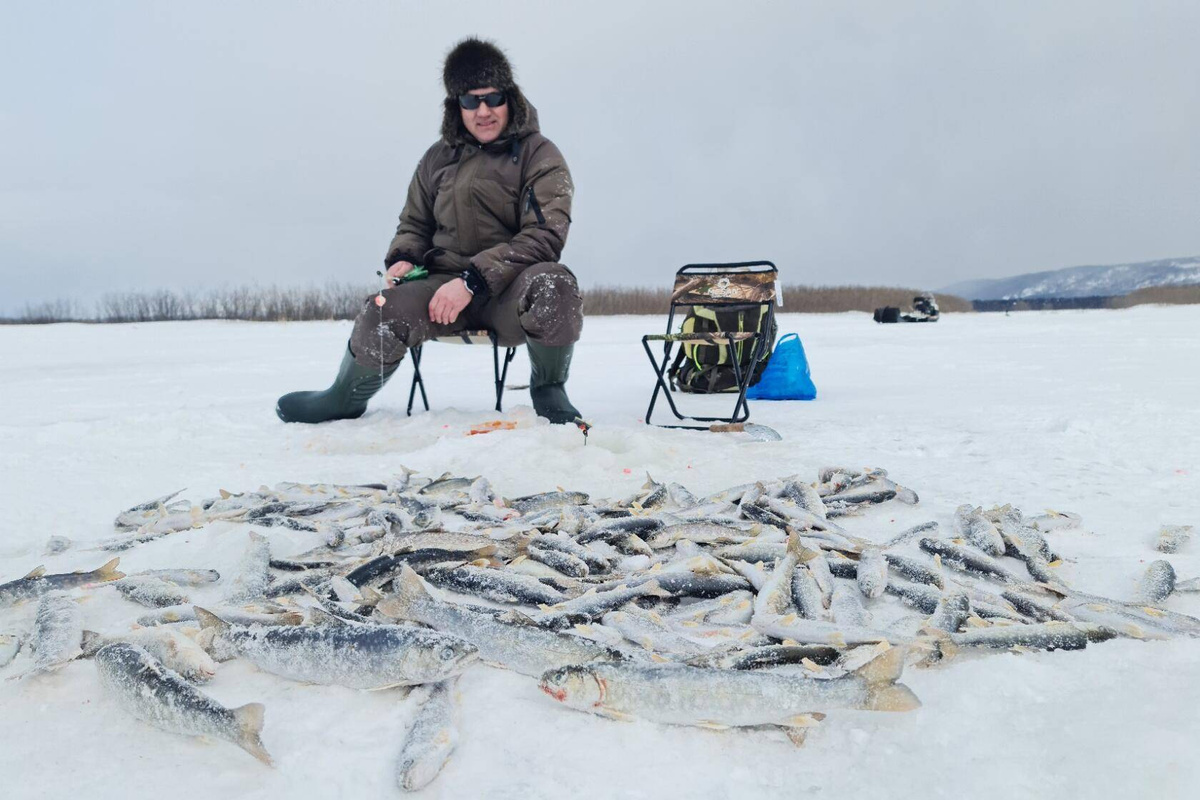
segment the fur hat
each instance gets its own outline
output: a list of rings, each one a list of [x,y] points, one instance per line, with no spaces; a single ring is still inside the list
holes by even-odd
[[[516,88],[511,66],[502,51],[495,44],[473,37],[460,41],[447,55],[443,70],[443,79],[448,97],[455,98],[472,90],[492,87],[509,93]]]
[[[511,66],[504,54],[495,44],[475,37],[471,37],[458,42],[446,57],[443,70],[443,79],[447,95],[443,104],[443,119],[441,131],[444,140],[451,145],[474,141],[463,125],[457,97],[472,90],[493,87],[506,93],[509,106],[509,120],[504,136],[527,133],[531,124],[536,129],[528,104],[514,79]]]

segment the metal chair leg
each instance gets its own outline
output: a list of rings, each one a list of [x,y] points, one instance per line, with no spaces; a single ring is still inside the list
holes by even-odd
[[[729,355],[739,391],[732,413],[727,417],[708,417],[687,415],[682,413],[674,401],[671,390],[665,379],[665,374],[668,368],[672,346],[670,342],[665,346],[663,360],[661,364],[655,358],[647,337],[643,337],[643,346],[655,370],[656,384],[647,410],[645,424],[653,424],[651,418],[660,390],[666,400],[671,411],[677,419],[704,422],[739,423],[749,420],[749,410],[746,395],[753,372],[753,365],[760,354],[764,338],[761,333],[755,333],[753,352],[755,359],[746,373],[742,374],[739,362],[730,344],[724,346],[729,347]],[[667,425],[658,424],[662,427],[707,429],[708,427]]]
[[[516,354],[516,347],[507,347],[502,361],[499,352],[499,345],[495,334],[490,334],[493,350],[494,386],[496,394],[496,401],[495,410],[501,413],[504,389],[509,367]],[[429,411],[430,407],[421,370],[421,362],[423,354],[423,345],[410,348],[409,352],[413,366],[413,376],[410,388],[406,415],[411,416],[416,394],[419,388],[425,411]]]
[[[668,342],[664,347],[663,361],[660,367],[650,346],[647,337],[643,337],[642,342],[647,355],[655,369],[656,377],[656,385],[649,403],[645,419],[645,424],[651,424],[651,418],[660,389],[675,412],[674,406],[670,396],[670,389],[663,378],[670,362],[670,353],[673,346]],[[675,415],[682,419],[676,410]]]
[[[516,348],[512,347],[507,347],[503,361],[503,366],[501,370],[498,352],[498,347],[493,341],[494,349],[494,362],[496,386],[496,412],[502,412],[502,401],[508,369],[511,362],[515,356]]]
[[[423,377],[420,371],[420,363],[422,355],[422,346],[411,347],[409,352],[414,371],[409,396],[406,414],[411,417],[416,392],[419,387],[425,411],[429,411],[430,407],[428,401],[424,384]]]
[[[752,349],[752,355],[746,375],[741,375],[740,364],[736,359],[734,362],[735,374],[739,387],[739,394],[731,420],[732,423],[744,422],[748,420],[750,414],[746,396],[756,366],[765,346],[765,335],[760,332],[756,332]],[[739,416],[739,407],[742,411]]]
[[[493,347],[494,384],[496,395],[495,411],[502,412],[502,401],[504,389],[504,385],[509,363],[515,354],[515,348],[506,348],[503,371],[501,369],[498,341],[495,333],[488,333]]]

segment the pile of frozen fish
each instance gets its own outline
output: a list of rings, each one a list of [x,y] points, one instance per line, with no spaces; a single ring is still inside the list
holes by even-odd
[[[265,710],[257,703],[227,709],[198,688],[218,674],[218,663],[238,657],[285,679],[368,690],[415,686],[420,706],[396,764],[400,788],[418,789],[436,777],[457,742],[455,679],[478,662],[533,677],[552,701],[599,716],[714,728],[779,728],[798,744],[828,712],[843,709],[908,711],[920,702],[899,680],[906,665],[942,665],[973,654],[1081,648],[1118,637],[1149,639],[1200,635],[1200,620],[1160,608],[1172,591],[1199,591],[1198,580],[1179,581],[1167,560],[1151,564],[1134,598],[1109,599],[1077,591],[1064,583],[1048,533],[1081,524],[1072,513],[1026,516],[1019,509],[959,507],[947,529],[930,520],[881,543],[851,535],[841,523],[886,502],[918,503],[917,495],[878,469],[825,468],[814,483],[795,477],[744,484],[699,498],[680,485],[649,481],[633,496],[607,501],[563,489],[509,500],[498,495],[486,479],[446,476],[423,481],[407,470],[389,483],[357,486],[285,484],[191,504],[172,495],[135,506],[116,517],[117,534],[96,549],[118,552],[215,522],[248,524],[248,544],[236,574],[224,578],[211,570],[156,570],[125,576],[115,558],[92,572],[48,575],[41,570],[0,586],[0,608],[35,599],[38,604],[28,636],[0,636],[0,667],[25,648],[23,676],[50,671],[77,657],[93,657],[103,683],[134,715],[170,731],[224,738],[270,764],[260,736]],[[93,632],[75,590],[108,586],[148,609],[130,626]],[[308,532],[321,545],[298,555],[272,554],[271,532],[280,528]],[[1164,527],[1156,546],[1170,553],[1189,545],[1190,527]],[[189,591],[222,586],[220,603],[192,605]],[[73,546],[56,536],[52,552]]]

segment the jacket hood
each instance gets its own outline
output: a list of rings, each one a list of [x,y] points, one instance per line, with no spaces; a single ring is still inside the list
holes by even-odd
[[[514,87],[508,91],[509,119],[506,129],[498,139],[486,146],[489,149],[509,146],[513,139],[522,139],[533,133],[540,132],[537,111],[527,100],[519,88]],[[462,122],[460,108],[456,97],[447,97],[444,102],[444,110],[441,133],[443,139],[449,146],[470,145],[479,145],[477,141],[466,129]]]

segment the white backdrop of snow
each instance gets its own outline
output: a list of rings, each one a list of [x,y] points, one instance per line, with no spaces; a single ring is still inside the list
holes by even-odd
[[[586,447],[577,430],[536,424],[525,391],[509,391],[504,418],[529,424],[516,430],[467,437],[471,425],[493,419],[487,349],[432,345],[424,369],[434,411],[404,416],[410,370],[403,366],[363,419],[311,427],[281,424],[272,412],[278,393],[327,385],[346,345],[350,323],[249,324],[216,322],[102,326],[1,327],[0,460],[5,498],[0,507],[0,580],[12,580],[43,562],[51,572],[95,568],[107,557],[81,548],[109,534],[116,511],[184,486],[191,501],[280,481],[382,482],[403,464],[427,474],[485,475],[509,497],[564,486],[603,497],[626,495],[652,475],[703,492],[754,479],[798,473],[811,480],[827,464],[882,466],[922,495],[915,508],[890,503],[846,524],[853,533],[880,540],[925,519],[949,525],[955,505],[1012,503],[1030,513],[1054,507],[1083,514],[1085,529],[1048,535],[1068,560],[1060,572],[1083,591],[1129,598],[1161,523],[1200,524],[1200,307],[1142,307],[1123,311],[948,315],[935,326],[878,326],[863,314],[782,316],[780,330],[801,333],[820,393],[816,403],[753,403],[751,420],[777,427],[785,441],[750,444],[733,435],[667,431],[640,424],[653,380],[637,336],[660,329],[661,319],[589,318],[573,366],[571,397],[597,425]],[[1195,748],[1200,739],[1200,641],[1120,641],[1069,653],[994,656],[904,675],[925,706],[908,714],[835,712],[799,751],[771,732],[717,732],[608,721],[556,707],[528,678],[478,665],[464,676],[461,746],[426,797],[844,797],[1191,797],[1200,780]],[[61,797],[79,790],[94,798],[167,793],[177,798],[388,796],[407,711],[401,692],[372,693],[292,683],[233,660],[204,689],[230,707],[257,700],[267,705],[264,741],[279,765],[272,771],[231,746],[162,733],[129,717],[101,690],[93,664],[81,660],[46,678],[0,684],[0,769],[6,798]],[[247,543],[245,525],[216,524],[129,551],[121,569],[189,567],[221,569],[225,581],[192,594],[198,602],[221,597]],[[82,594],[87,626],[116,631],[142,612],[108,587]],[[272,551],[286,556],[315,545],[313,534],[271,529]],[[25,632],[34,608],[0,609],[0,633]],[[1169,557],[1181,577],[1200,575],[1200,544]],[[58,557],[39,554],[51,534],[69,535],[78,545]],[[1169,609],[1200,615],[1200,596],[1171,597]],[[528,366],[522,351],[509,380],[523,384]],[[684,398],[711,410],[726,399]],[[22,670],[25,653],[0,675]]]

